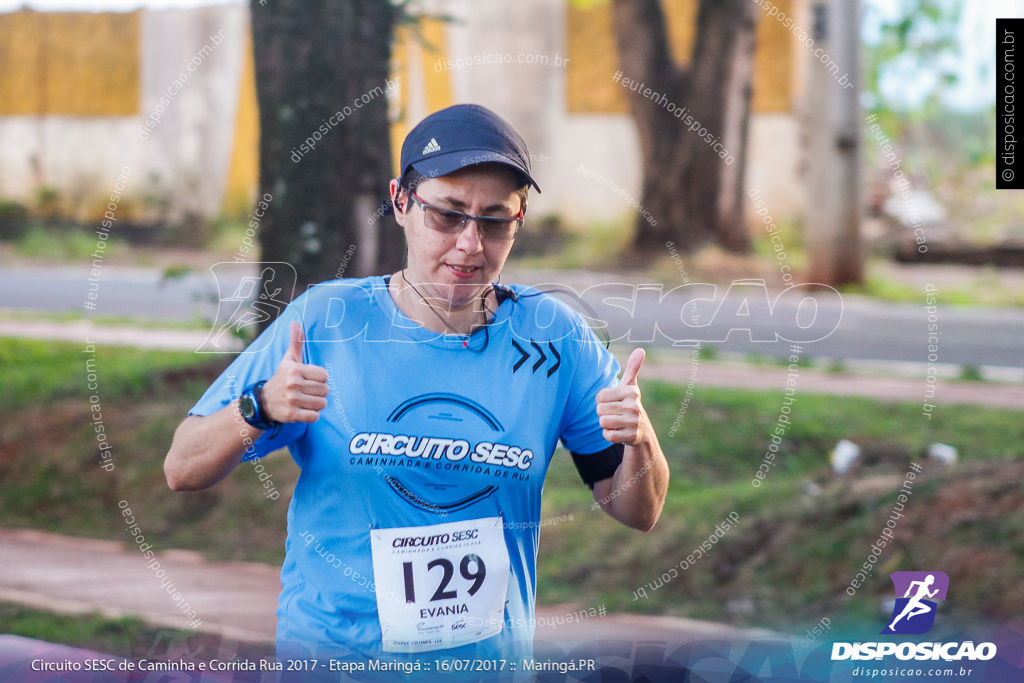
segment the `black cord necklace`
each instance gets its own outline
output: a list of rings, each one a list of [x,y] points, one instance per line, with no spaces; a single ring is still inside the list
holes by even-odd
[[[401,274],[403,281],[415,292],[422,302],[438,319],[442,324],[451,334],[462,337],[462,342],[463,348],[468,348],[469,344],[469,339],[473,331],[473,327],[468,334],[464,334],[453,328],[448,322],[405,276],[405,270],[403,267]],[[484,319],[480,326],[483,326],[485,330],[489,319],[489,314],[493,315],[487,305],[486,297],[487,293],[486,291],[480,297],[481,305],[481,309]]]

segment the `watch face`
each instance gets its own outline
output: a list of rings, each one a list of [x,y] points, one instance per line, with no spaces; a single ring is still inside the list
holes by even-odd
[[[250,392],[246,392],[240,397],[239,404],[240,413],[244,419],[248,420],[256,418],[258,411],[253,397]]]

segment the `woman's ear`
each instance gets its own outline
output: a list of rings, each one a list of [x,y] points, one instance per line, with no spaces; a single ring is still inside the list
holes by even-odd
[[[408,195],[402,187],[400,178],[393,178],[389,184],[389,188],[395,221],[400,227],[405,227],[406,209],[406,202],[408,199]]]
[[[389,189],[392,202],[396,212],[404,212],[404,203],[399,196],[402,194],[401,178],[393,178],[389,183]]]

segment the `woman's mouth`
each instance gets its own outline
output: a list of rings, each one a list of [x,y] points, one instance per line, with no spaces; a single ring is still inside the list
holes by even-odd
[[[452,264],[446,264],[447,269],[456,277],[462,279],[467,279],[472,277],[479,269],[479,267],[473,266],[463,266]]]

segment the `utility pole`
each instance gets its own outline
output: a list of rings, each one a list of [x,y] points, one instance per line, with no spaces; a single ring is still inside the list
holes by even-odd
[[[861,117],[859,99],[861,88],[860,45],[860,0],[814,0],[811,4],[814,46],[806,51],[811,62],[808,74],[809,148],[805,237],[808,259],[807,281],[834,286],[863,282],[863,250],[860,229],[862,215],[861,150]]]

